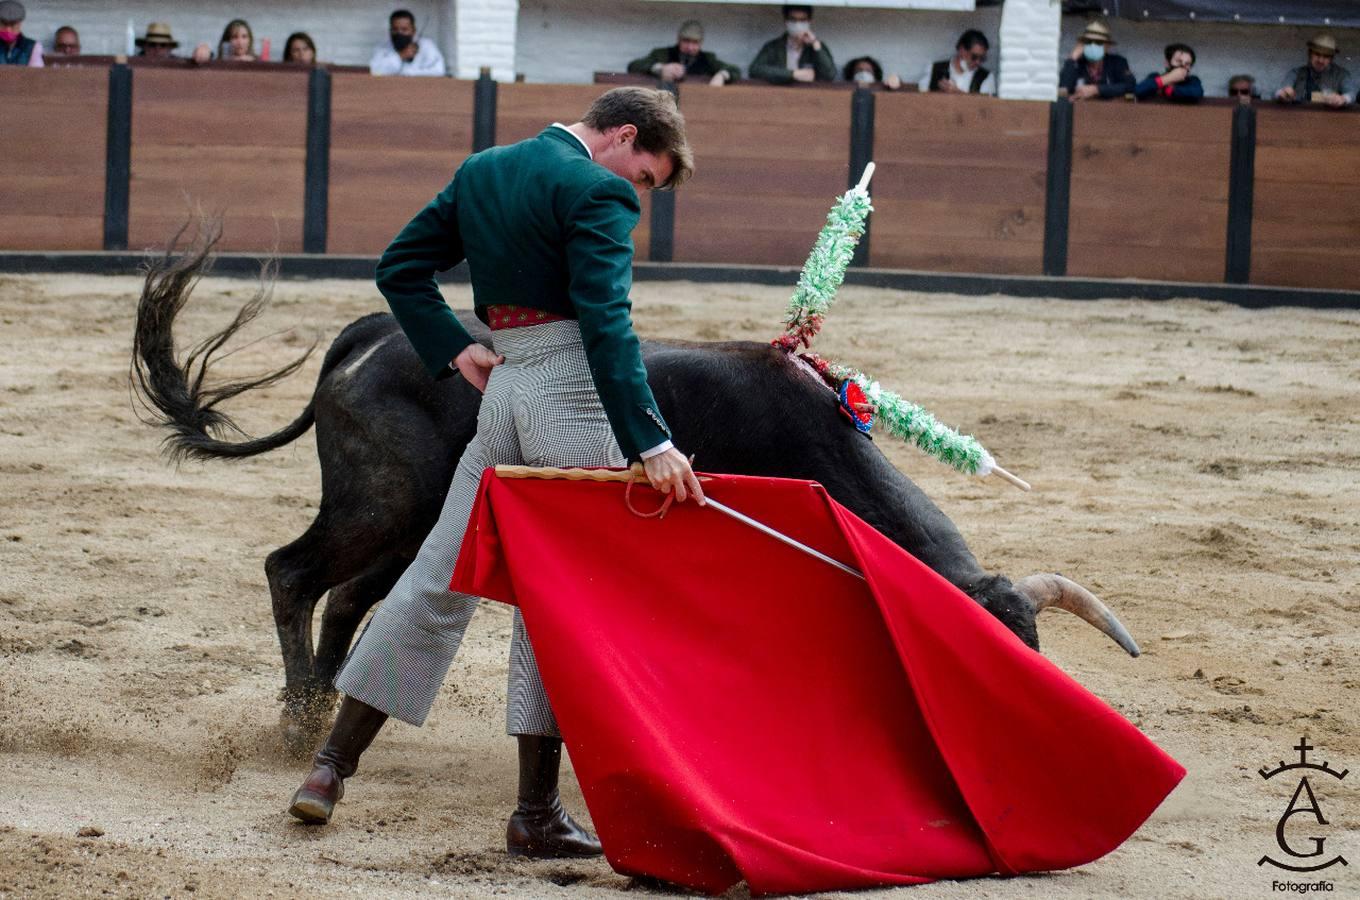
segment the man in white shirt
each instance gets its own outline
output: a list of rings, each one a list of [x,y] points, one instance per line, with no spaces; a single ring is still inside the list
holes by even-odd
[[[919,89],[923,92],[966,93],[995,95],[995,80],[991,72],[982,65],[986,60],[989,50],[989,41],[983,33],[970,28],[962,34],[956,45],[956,53],[952,58],[934,63],[919,83]]]
[[[389,40],[378,45],[375,49],[370,61],[370,72],[374,75],[430,76],[441,77],[446,75],[446,64],[439,49],[432,40],[422,39],[418,40],[414,14],[407,10],[399,9],[391,14],[389,21]]]

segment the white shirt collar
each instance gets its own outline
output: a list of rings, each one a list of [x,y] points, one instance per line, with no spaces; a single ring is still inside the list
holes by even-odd
[[[590,148],[580,136],[570,130],[568,126],[558,122],[554,122],[550,127],[558,128],[564,131],[580,143],[585,150],[589,158],[593,160],[593,154]]]

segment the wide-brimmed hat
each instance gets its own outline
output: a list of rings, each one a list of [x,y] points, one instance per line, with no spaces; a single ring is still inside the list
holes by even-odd
[[[166,23],[154,22],[148,25],[145,36],[136,39],[135,44],[140,47],[148,45],[174,48],[179,46],[178,42],[173,39],[170,26]]]
[[[26,11],[24,6],[17,0],[3,0],[0,4],[0,21],[13,22],[20,22],[26,20]]]
[[[1079,39],[1083,43],[1091,43],[1112,44],[1116,43],[1108,26],[1103,21],[1093,20],[1088,22]]]
[[[680,28],[678,34],[679,39],[693,40],[702,42],[704,35],[703,27],[700,22],[696,20],[690,20],[683,23]]]
[[[1330,56],[1335,56],[1338,52],[1338,46],[1334,37],[1328,34],[1321,34],[1316,36],[1308,42],[1309,49],[1318,53]]]

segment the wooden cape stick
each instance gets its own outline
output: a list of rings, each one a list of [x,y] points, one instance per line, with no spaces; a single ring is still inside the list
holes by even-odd
[[[592,469],[537,467],[510,465],[496,465],[495,470],[497,477],[626,483],[649,483],[642,466],[636,463],[628,470],[596,470]],[[862,580],[866,580],[863,574],[854,568],[790,537],[785,534],[711,498],[706,497],[706,508],[712,508],[787,545],[807,554]]]

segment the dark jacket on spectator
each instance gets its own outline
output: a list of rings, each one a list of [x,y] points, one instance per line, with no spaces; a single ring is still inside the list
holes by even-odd
[[[686,75],[709,78],[721,71],[726,70],[732,80],[741,78],[741,71],[739,67],[720,61],[713,52],[702,51],[686,65]],[[627,71],[634,74],[652,74],[653,67],[661,64],[682,62],[678,45],[654,48],[647,56],[633,60],[628,64]]]
[[[1310,65],[1301,66],[1291,71],[1283,83],[1282,87],[1292,87],[1296,94],[1296,102],[1309,102],[1312,92],[1323,92],[1348,95],[1353,101],[1355,90],[1348,70],[1332,62],[1320,75],[1313,71]]]
[[[30,38],[20,35],[14,45],[8,46],[0,43],[0,64],[24,66],[29,65],[36,42]]]
[[[1060,87],[1066,90],[1069,95],[1075,92],[1078,80],[1083,79],[1089,84],[1097,84],[1099,88],[1099,96],[1103,99],[1110,99],[1134,92],[1136,85],[1135,79],[1125,58],[1116,54],[1107,54],[1103,60],[1103,69],[1098,82],[1090,76],[1088,63],[1084,60],[1079,62],[1069,59],[1065,61],[1060,76]]]
[[[930,82],[930,91],[936,92],[940,91],[939,83],[952,77],[951,67],[952,59],[945,59],[934,63],[931,69]],[[986,67],[978,66],[974,71],[969,88],[969,93],[980,93],[982,87],[991,73]]]
[[[1152,73],[1137,85],[1133,93],[1140,100],[1149,99],[1155,97],[1162,98],[1175,102],[1193,103],[1203,98],[1204,92],[1200,79],[1196,76],[1190,75],[1183,82],[1164,86],[1161,81],[1162,73]]]
[[[782,35],[764,44],[749,67],[749,74],[752,79],[760,79],[776,84],[788,84],[794,80],[792,72],[787,66],[787,37]],[[829,82],[836,78],[836,69],[831,53],[826,43],[822,42],[820,52],[807,45],[802,49],[799,59],[799,67],[811,67],[815,69],[815,80]]]

